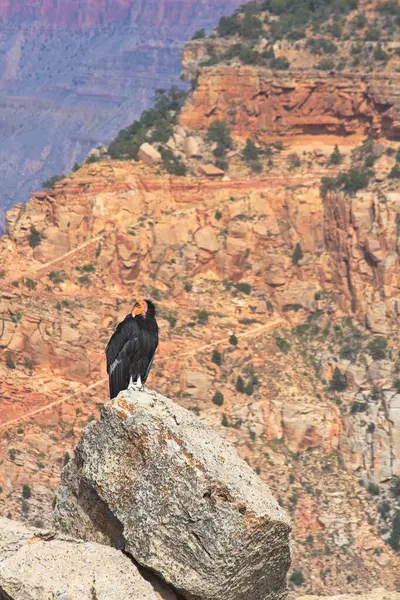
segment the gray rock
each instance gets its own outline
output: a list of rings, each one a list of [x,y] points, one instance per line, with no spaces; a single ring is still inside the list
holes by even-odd
[[[103,408],[100,422],[93,422],[85,427],[74,457],[64,470],[55,508],[55,521],[63,530],[72,534],[122,547],[141,564],[160,575],[186,598],[193,600],[276,600],[286,597],[286,575],[290,562],[290,523],[286,514],[273,498],[268,488],[247,464],[238,457],[233,447],[192,414],[161,395],[149,392],[125,391]]]
[[[200,143],[199,139],[193,136],[190,136],[184,139],[184,151],[187,157],[196,157],[200,156]]]
[[[176,600],[175,594],[157,581],[149,581],[142,576],[136,566],[121,552],[113,548],[90,542],[86,543],[71,539],[57,539],[56,534],[26,527],[19,523],[0,518],[0,597],[12,600],[47,600],[51,599],[64,600],[138,600]]]
[[[160,153],[152,146],[146,142],[141,145],[138,154],[139,160],[144,163],[150,165],[156,164],[161,162],[162,158]]]

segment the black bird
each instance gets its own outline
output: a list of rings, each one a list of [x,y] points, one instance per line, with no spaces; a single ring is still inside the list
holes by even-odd
[[[155,317],[155,305],[149,300],[138,300],[132,310],[118,326],[110,339],[106,348],[107,370],[109,377],[110,399],[115,398],[121,390],[125,390],[129,387],[137,387],[142,388],[147,379],[152,365],[155,352],[158,345],[158,327]]]

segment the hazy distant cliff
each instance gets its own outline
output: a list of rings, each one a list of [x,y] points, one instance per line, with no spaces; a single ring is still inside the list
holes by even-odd
[[[90,148],[113,137],[117,131],[139,115],[150,102],[156,87],[168,87],[179,82],[181,45],[197,29],[214,25],[221,14],[231,12],[240,2],[236,0],[213,1],[173,0],[154,1],[134,0],[73,1],[66,3],[55,0],[35,0],[28,5],[20,0],[1,0],[0,5],[0,178],[2,185],[0,200],[0,215],[17,201],[27,200],[31,191],[53,174],[71,169],[75,161],[81,161]]]

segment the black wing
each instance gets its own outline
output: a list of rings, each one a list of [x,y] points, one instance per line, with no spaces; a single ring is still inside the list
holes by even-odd
[[[137,325],[132,317],[129,314],[118,326],[111,338],[106,348],[107,367],[107,371],[109,375],[110,399],[117,397],[118,393],[128,387],[131,373],[131,364],[137,360],[139,356],[139,338]]]

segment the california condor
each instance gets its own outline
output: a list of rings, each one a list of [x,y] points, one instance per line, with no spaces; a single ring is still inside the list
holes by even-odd
[[[132,310],[117,327],[106,348],[107,370],[109,377],[110,399],[115,398],[120,391],[132,387],[142,388],[148,377],[153,361],[155,352],[158,345],[158,327],[155,317],[155,305],[149,300],[138,300]]]

